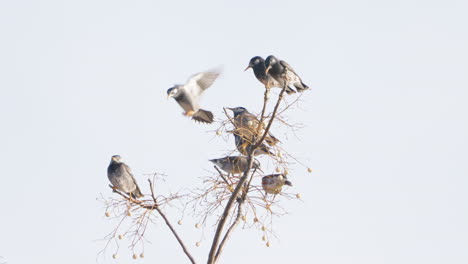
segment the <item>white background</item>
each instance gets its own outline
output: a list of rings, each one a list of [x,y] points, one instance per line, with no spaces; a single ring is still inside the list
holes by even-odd
[[[166,101],[166,90],[175,83],[183,83],[191,74],[224,64],[224,74],[204,95],[202,105],[220,118],[223,106],[244,106],[253,112],[260,112],[263,89],[251,72],[242,72],[251,57],[274,54],[290,63],[312,89],[304,93],[300,107],[289,111],[290,121],[306,125],[296,136],[277,127],[275,132],[289,152],[314,170],[310,175],[298,164],[291,166],[292,192],[301,192],[304,201],[283,201],[290,214],[275,220],[276,238],[271,241],[272,248],[265,247],[260,231],[239,229],[224,252],[222,263],[447,263],[468,263],[468,162],[468,36],[467,1],[238,1],[0,1],[0,158],[2,166],[0,200],[0,263],[112,263],[112,249],[97,257],[104,244],[100,239],[112,230],[113,222],[104,217],[104,207],[95,199],[101,195],[111,197],[106,172],[111,155],[120,154],[132,168],[144,192],[148,191],[144,173],[164,172],[172,189],[194,186],[213,169],[207,159],[219,157],[234,147],[232,137],[227,142],[211,133],[218,125],[200,125],[182,116],[182,109],[172,100]],[[142,263],[188,263],[175,240],[160,222],[152,228]],[[213,229],[207,229],[200,248],[193,246],[203,234],[193,228],[194,221],[187,218],[183,227],[177,226],[198,261],[205,262]],[[124,241],[119,252],[118,263],[134,263]],[[174,223],[180,216],[170,215]]]

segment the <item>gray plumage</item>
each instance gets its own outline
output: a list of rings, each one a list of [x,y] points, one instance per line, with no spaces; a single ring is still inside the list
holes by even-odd
[[[251,114],[246,108],[242,107],[236,107],[234,108],[226,108],[234,112],[234,117],[233,121],[236,128],[237,133],[245,139],[253,142],[257,138],[259,139],[264,133],[264,123],[260,127],[260,122],[255,115]],[[272,146],[276,145],[280,141],[269,132],[265,138],[265,142]]]
[[[189,78],[186,84],[182,85],[176,85],[172,87],[167,90],[168,98],[170,97],[174,98],[177,102],[184,110],[184,115],[191,116],[193,120],[198,121],[204,123],[213,123],[213,115],[210,111],[204,110],[200,108],[199,103],[201,95],[206,89],[210,87],[220,74],[220,70],[214,70],[206,72],[199,73],[194,75]]]
[[[258,56],[254,56],[249,62],[249,64],[244,71],[249,70],[247,69],[252,68],[255,76],[257,79],[259,81],[267,88],[277,87],[282,89],[283,88],[270,74],[266,73],[265,61],[262,57]],[[297,92],[289,87],[286,88],[286,93],[291,94]]]
[[[305,84],[304,84],[299,76],[293,69],[289,64],[282,60],[277,59],[274,55],[269,55],[265,61],[266,73],[270,74],[275,80],[279,83],[280,87],[284,87],[285,83],[289,88],[293,85],[300,93],[304,90],[310,88]]]
[[[247,140],[240,136],[239,135],[237,131],[233,131],[234,136],[235,140],[235,144],[237,149],[242,155],[247,156],[250,151],[252,151],[253,146],[252,142]],[[270,155],[274,156],[274,155],[265,144],[262,143],[259,147],[254,150],[253,153],[254,156],[263,155]]]
[[[123,192],[128,194],[134,198],[138,198],[143,196],[130,169],[126,164],[122,162],[120,155],[113,155],[107,170],[109,179],[113,187]]]
[[[225,156],[227,157],[216,159],[209,160],[212,162],[216,165],[221,169],[228,173],[233,174],[238,174],[242,173],[246,171],[248,167],[248,158],[243,156]],[[260,163],[259,161],[255,159],[252,165],[252,169],[260,169]]]
[[[292,184],[287,178],[285,174],[270,174],[272,175],[267,175],[263,177],[262,178],[262,187],[265,191],[266,193],[273,194],[277,194],[281,192],[284,185],[292,186]]]

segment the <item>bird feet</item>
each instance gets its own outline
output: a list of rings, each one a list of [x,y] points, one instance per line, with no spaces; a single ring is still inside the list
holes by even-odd
[[[185,112],[181,113],[185,116],[191,117],[192,116],[195,114],[195,111],[190,110],[190,111]]]

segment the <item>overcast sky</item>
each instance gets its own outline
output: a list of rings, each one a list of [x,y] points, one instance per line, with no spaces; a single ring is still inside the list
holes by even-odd
[[[311,89],[303,94],[300,105],[289,112],[289,121],[306,125],[294,135],[278,125],[273,128],[285,148],[306,165],[293,164],[290,168],[292,186],[289,191],[302,194],[303,201],[282,201],[290,214],[275,220],[276,238],[271,239],[272,247],[266,248],[258,230],[237,230],[225,251],[221,263],[317,263],[326,264],[427,263],[468,263],[468,250],[468,22],[466,1],[324,1],[115,1],[0,1],[0,158],[2,166],[0,201],[0,263],[114,263],[111,249],[97,257],[104,244],[101,240],[116,224],[104,217],[104,209],[97,197],[115,197],[108,188],[106,171],[111,155],[120,154],[132,168],[144,192],[148,192],[145,173],[158,172],[167,174],[167,184],[174,190],[194,186],[213,169],[207,159],[219,157],[234,148],[233,139],[224,140],[210,132],[219,126],[197,124],[181,115],[182,109],[172,100],[166,100],[166,90],[175,83],[183,83],[193,73],[224,65],[224,73],[204,95],[201,105],[221,119],[223,106],[243,106],[256,113],[261,111],[263,88],[250,71],[242,72],[251,57],[274,54],[292,65]],[[151,230],[142,263],[188,263],[175,240],[159,221]],[[195,220],[186,217],[182,226],[177,226],[197,260],[205,263],[214,229],[206,229],[201,248],[194,245],[204,235],[193,227]],[[135,263],[123,240],[117,263]],[[263,159],[266,170],[271,172],[267,157]],[[180,215],[170,215],[171,220],[177,221]],[[308,174],[305,167],[311,167],[314,173]]]

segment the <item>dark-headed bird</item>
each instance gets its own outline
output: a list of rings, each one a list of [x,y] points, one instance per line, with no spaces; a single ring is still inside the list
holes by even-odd
[[[119,155],[113,155],[107,170],[109,179],[113,187],[114,188],[128,194],[133,198],[138,198],[143,196],[138,186],[129,166],[124,163]]]
[[[267,88],[277,87],[282,89],[283,88],[270,74],[266,73],[265,61],[262,57],[258,56],[254,56],[256,57],[251,58],[249,64],[244,71],[249,70],[247,69],[252,68],[255,76],[263,85]],[[289,87],[286,88],[286,93],[291,94],[291,93],[295,93],[295,91]]]
[[[251,152],[254,146],[251,141],[247,140],[240,136],[239,137],[239,133],[235,130],[231,132],[234,134],[236,148],[241,154],[247,156],[249,152]],[[265,144],[262,143],[261,145],[256,148],[253,152],[253,156],[264,155],[269,155],[274,156],[274,155]]]
[[[275,194],[275,195],[281,192],[284,185],[292,186],[292,182],[288,181],[286,175],[282,174],[270,174],[272,175],[267,175],[263,177],[262,178],[262,187],[265,191],[267,193],[271,194]]]
[[[277,59],[274,55],[269,55],[265,61],[266,73],[271,75],[280,85],[281,88],[283,88],[285,84],[290,88],[291,85],[295,87],[300,93],[304,90],[310,88],[305,84],[304,84],[299,76],[293,69],[289,64],[282,60]]]
[[[234,116],[234,124],[236,128],[236,132],[245,139],[253,142],[255,138],[259,139],[263,134],[265,130],[265,125],[260,123],[256,116],[250,113],[246,108],[242,107],[236,107],[234,108],[226,108],[233,112]],[[269,132],[265,138],[265,142],[266,142],[271,146],[275,145],[280,141]]]
[[[168,98],[172,97],[176,100],[179,105],[183,108],[185,112],[183,114],[187,116],[191,116],[193,120],[198,121],[204,123],[213,123],[213,114],[209,111],[201,109],[199,105],[200,97],[203,92],[213,84],[213,83],[220,74],[220,70],[214,70],[206,72],[199,73],[194,75],[189,78],[186,84],[182,85],[177,85],[167,90]]]
[[[248,167],[248,158],[243,156],[225,156],[227,157],[216,159],[209,160],[212,162],[216,165],[221,169],[230,174],[240,174],[246,171]],[[260,162],[256,159],[254,159],[251,170],[252,169],[259,169],[260,171]]]

